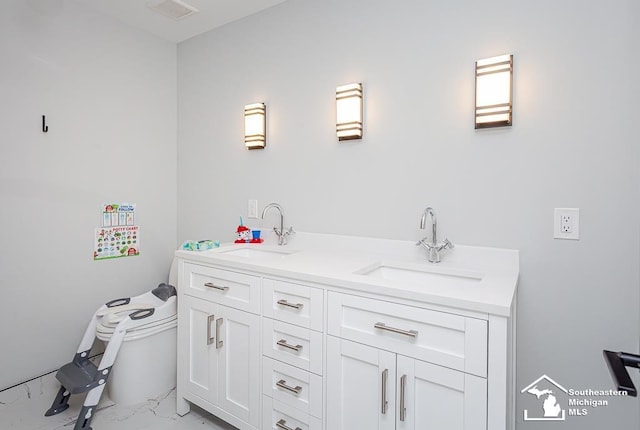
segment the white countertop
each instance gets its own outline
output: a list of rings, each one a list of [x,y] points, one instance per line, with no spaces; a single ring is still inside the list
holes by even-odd
[[[176,256],[187,260],[293,279],[388,296],[502,316],[510,316],[519,274],[519,252],[515,250],[457,245],[453,248],[441,252],[441,263],[428,263],[427,252],[412,241],[407,241],[299,232],[289,238],[289,245],[278,247],[273,234],[267,234],[264,244],[224,244],[219,248],[201,252],[189,251],[176,251]],[[362,274],[381,265],[410,271],[408,273],[435,275],[427,282],[418,282],[414,280],[393,280]],[[249,255],[252,250],[264,250],[258,255]],[[236,256],[228,253],[237,250]]]

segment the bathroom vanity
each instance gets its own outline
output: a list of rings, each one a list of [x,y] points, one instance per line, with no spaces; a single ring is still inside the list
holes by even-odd
[[[251,244],[231,244],[205,252],[178,251],[178,414],[186,415],[192,402],[242,430],[348,430],[445,428],[453,430],[505,430],[514,428],[514,370],[516,292],[519,270],[518,251],[460,246],[443,253],[441,263],[428,263],[424,252],[413,242],[304,233],[298,233],[289,245]]]

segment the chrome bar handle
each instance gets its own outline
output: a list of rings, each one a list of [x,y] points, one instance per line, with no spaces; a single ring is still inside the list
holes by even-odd
[[[220,318],[216,320],[216,338],[217,340],[216,345],[216,349],[220,349],[223,345],[223,340],[221,339],[220,332],[220,328],[223,323],[223,318]]]
[[[211,337],[211,326],[214,320],[215,320],[215,316],[210,314],[207,318],[207,334],[206,332],[207,340],[207,345],[211,345],[214,341],[214,338]]]
[[[299,386],[293,387],[287,385],[285,380],[282,379],[277,382],[276,381],[276,386],[283,389],[291,392],[297,395],[298,394],[302,391],[303,387]]]
[[[286,425],[286,421],[284,419],[280,419],[276,424],[276,427],[283,430],[303,430],[299,427],[297,427],[294,429]]]
[[[401,378],[400,383],[400,421],[405,421],[406,417],[405,396],[406,383],[407,375],[403,375]]]
[[[301,303],[294,304],[290,303],[286,300],[284,299],[282,299],[277,301],[277,304],[283,306],[289,307],[298,310],[302,309],[304,305]]]
[[[377,322],[376,324],[375,322],[374,328],[384,330],[403,335],[415,338],[416,337],[418,336],[418,331],[414,330],[405,330],[388,326],[386,326],[386,324],[381,322]]]
[[[215,283],[208,282],[203,285],[206,287],[211,288],[222,291],[228,291],[229,289],[229,287],[225,286],[220,286],[213,284]]]
[[[281,340],[277,341],[277,345],[280,346],[299,352],[303,347],[303,345],[292,345],[288,343],[285,339],[279,339]]]
[[[388,373],[389,373],[388,369],[385,369],[382,373],[382,382],[381,409],[381,413],[386,415],[388,407],[387,394],[387,387]]]

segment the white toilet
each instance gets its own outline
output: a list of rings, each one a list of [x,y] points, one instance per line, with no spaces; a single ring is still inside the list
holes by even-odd
[[[133,311],[140,309],[153,309],[153,314],[139,320],[140,324],[127,330],[115,360],[107,385],[109,396],[114,403],[126,406],[141,403],[167,393],[176,386],[177,298],[175,294],[162,300],[153,294],[158,289],[133,298],[129,304],[105,309],[98,313],[99,318],[96,327],[96,337],[107,344],[119,322]],[[169,278],[170,285],[177,286],[177,269],[173,262]]]

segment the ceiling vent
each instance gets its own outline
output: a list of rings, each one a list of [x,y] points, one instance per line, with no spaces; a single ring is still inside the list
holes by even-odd
[[[147,5],[149,8],[175,20],[179,20],[194,14],[198,12],[197,9],[179,0],[167,0],[160,3],[148,3]]]

